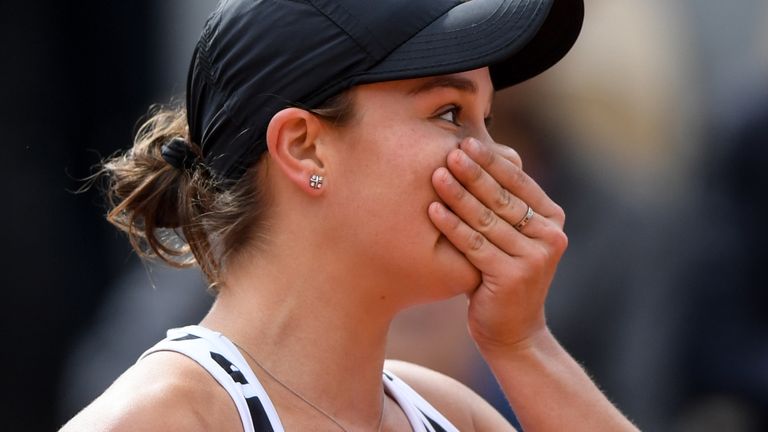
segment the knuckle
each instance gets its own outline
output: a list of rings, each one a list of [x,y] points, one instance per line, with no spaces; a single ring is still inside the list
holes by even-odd
[[[564,209],[560,206],[556,204],[555,203],[553,211],[553,215],[552,217],[562,225],[565,221],[566,216],[565,213]]]
[[[545,245],[540,245],[540,247],[536,248],[532,254],[532,259],[537,265],[541,267],[545,267],[547,263],[549,263],[552,255],[549,249]]]
[[[557,256],[561,256],[563,252],[567,249],[568,243],[568,237],[564,232],[560,230],[556,230],[556,232],[552,235],[550,243],[552,244],[553,250]]]
[[[513,165],[507,168],[507,177],[506,179],[508,183],[504,185],[509,189],[515,189],[523,186],[526,182],[527,175],[518,165]]]
[[[472,163],[469,168],[470,172],[470,177],[471,181],[475,182],[479,181],[482,177],[483,175],[483,171],[481,167],[479,165]]]
[[[508,208],[512,203],[512,196],[509,191],[500,186],[496,195],[496,199],[494,200],[494,204],[498,210],[502,210]]]
[[[456,184],[453,191],[453,195],[456,200],[462,200],[465,196],[467,192],[464,188],[457,184]]]
[[[488,208],[484,208],[481,212],[478,219],[478,224],[481,229],[486,230],[490,228],[495,224],[497,219],[495,213]]]
[[[485,242],[485,238],[478,232],[472,231],[469,236],[468,241],[468,248],[473,251],[477,251],[481,249]]]
[[[506,189],[502,187],[499,187],[494,204],[497,211],[509,210],[513,208],[514,206],[511,193]]]
[[[461,222],[459,218],[454,216],[455,215],[450,215],[452,216],[448,218],[448,224],[450,229],[454,231],[458,230],[461,225]]]
[[[512,179],[514,183],[520,186],[523,186],[527,184],[528,178],[527,174],[519,167],[515,166],[512,173]]]
[[[548,247],[549,255],[550,253],[549,259],[560,257],[566,249],[568,245],[568,237],[562,230],[553,226],[549,226],[544,232],[543,237]]]

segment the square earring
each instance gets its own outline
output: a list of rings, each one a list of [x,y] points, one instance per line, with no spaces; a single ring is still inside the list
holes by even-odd
[[[325,177],[315,174],[314,174],[310,177],[309,182],[309,184],[311,188],[316,189],[321,189],[323,184],[324,178]]]

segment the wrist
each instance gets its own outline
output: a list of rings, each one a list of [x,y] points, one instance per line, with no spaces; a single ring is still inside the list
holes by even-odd
[[[529,333],[527,337],[515,341],[505,342],[485,340],[486,341],[476,341],[478,346],[478,350],[489,364],[499,361],[510,362],[508,361],[539,359],[544,355],[556,353],[559,345],[546,324]]]

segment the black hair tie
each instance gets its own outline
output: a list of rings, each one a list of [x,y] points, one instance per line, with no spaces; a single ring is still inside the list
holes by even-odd
[[[180,137],[175,137],[161,146],[161,152],[162,158],[170,165],[179,170],[187,170],[191,168],[197,160],[197,156],[186,140]]]

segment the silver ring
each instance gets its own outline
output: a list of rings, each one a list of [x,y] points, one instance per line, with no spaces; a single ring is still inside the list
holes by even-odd
[[[524,217],[517,223],[512,226],[519,231],[521,231],[530,221],[533,217],[534,216],[534,212],[530,206],[529,205],[526,213]]]

